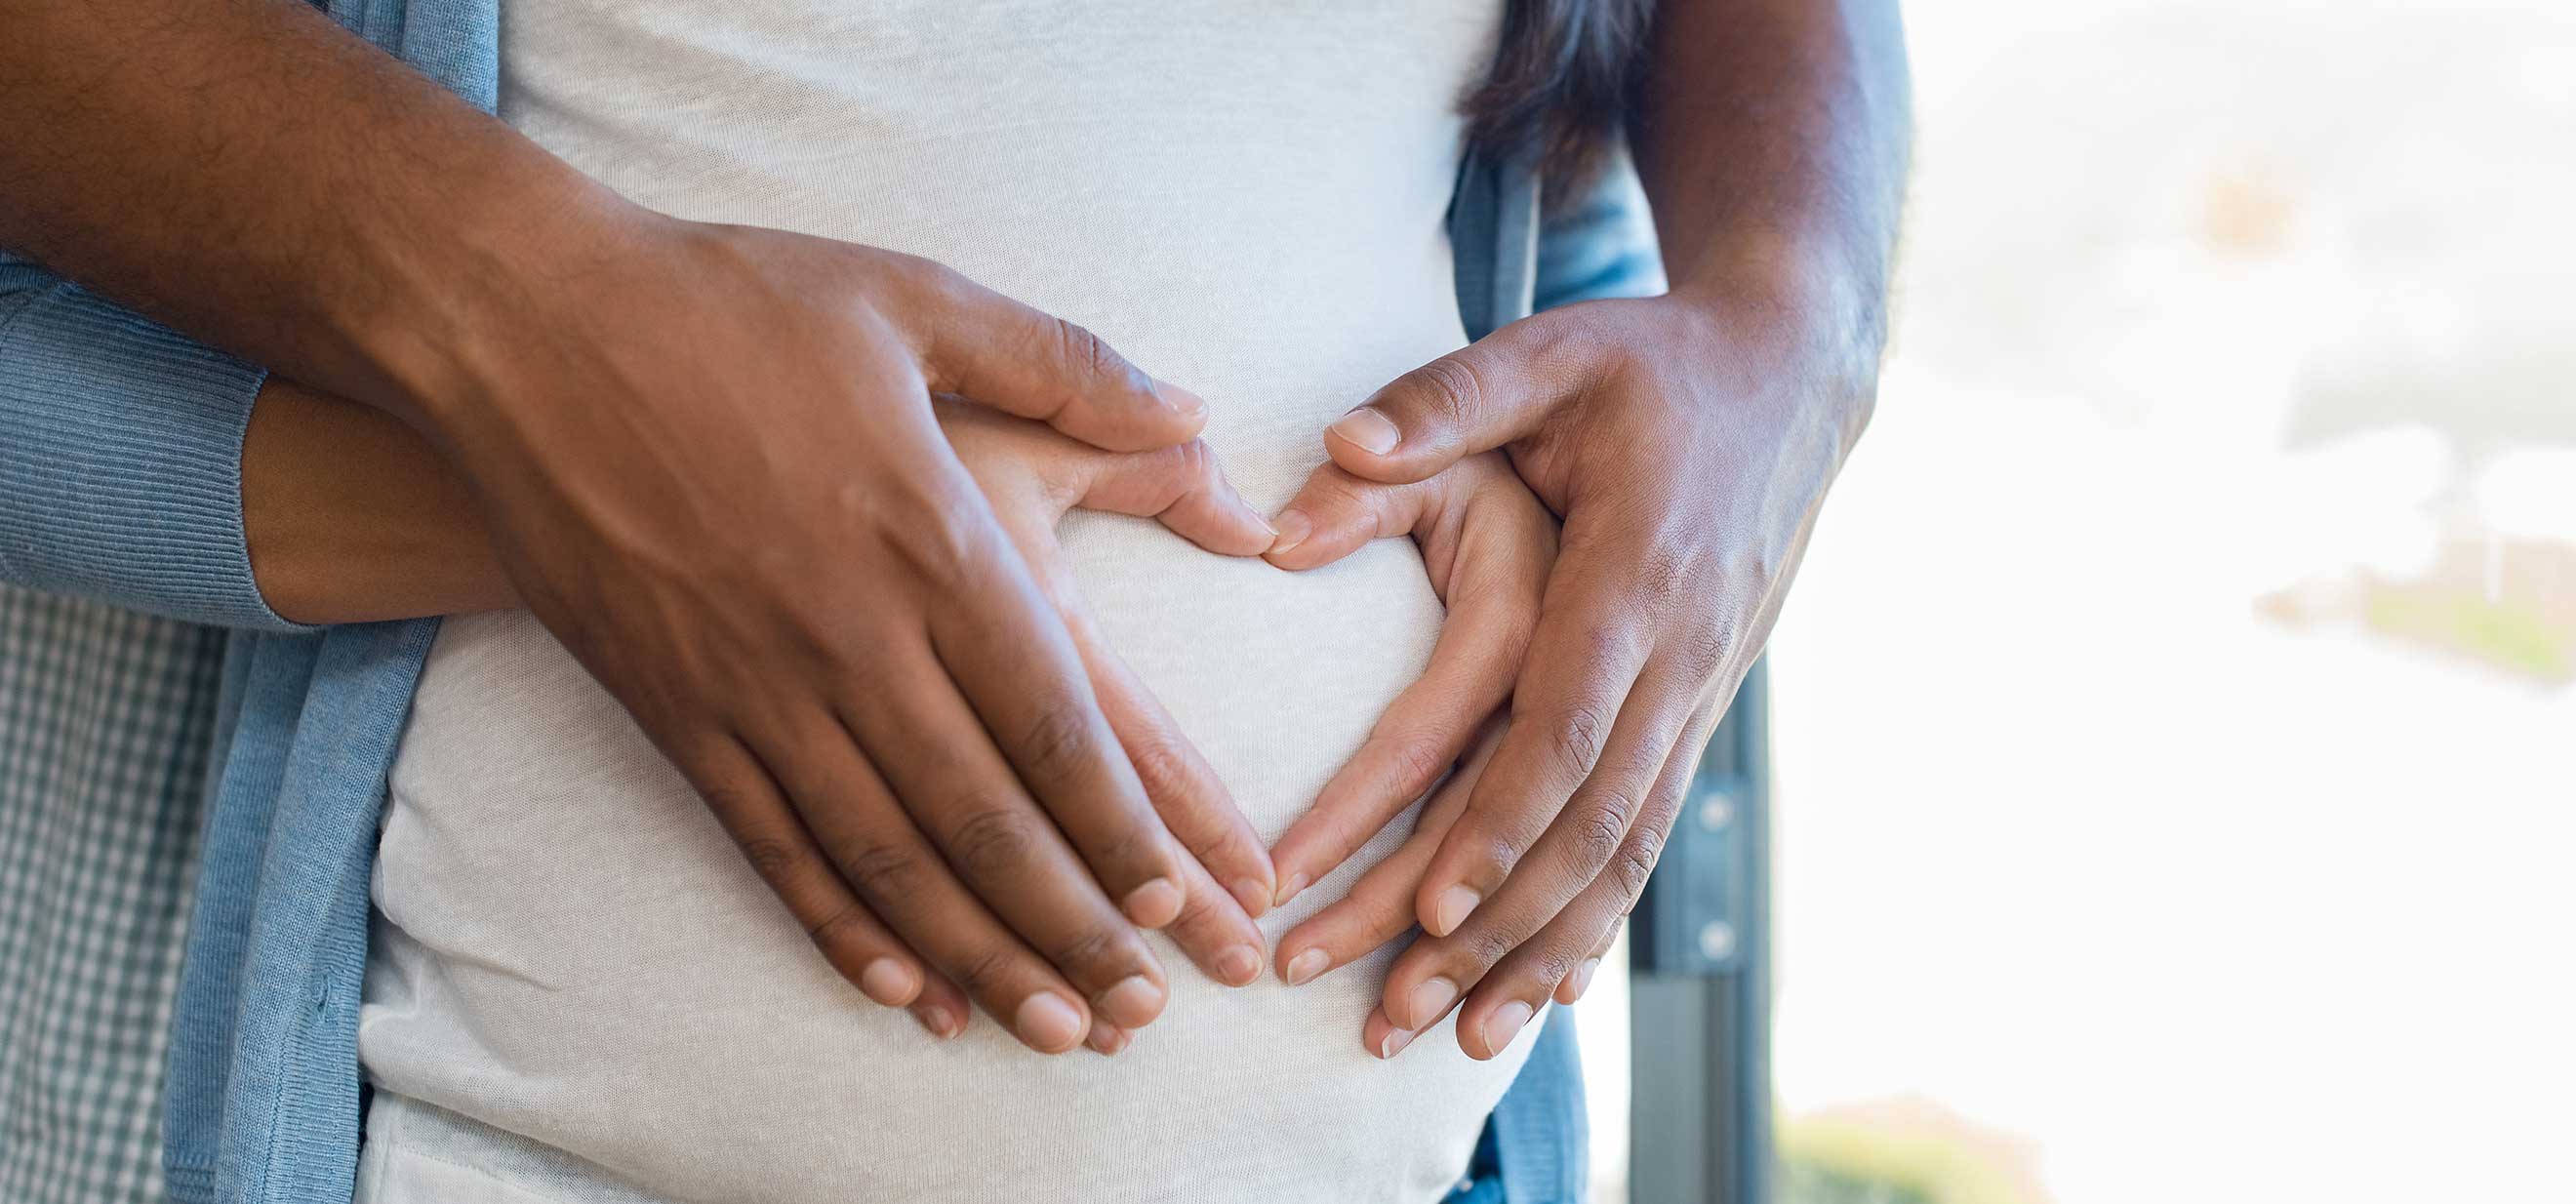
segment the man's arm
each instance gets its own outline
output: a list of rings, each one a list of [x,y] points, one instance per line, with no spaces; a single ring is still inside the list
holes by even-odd
[[[1643,93],[1631,127],[1674,291],[1660,298],[1587,302],[1536,315],[1394,382],[1327,433],[1327,452],[1351,473],[1387,482],[1422,479],[1471,452],[1504,445],[1527,482],[1564,518],[1563,548],[1512,704],[1511,727],[1422,880],[1413,905],[1427,934],[1395,962],[1373,1030],[1415,1032],[1459,1006],[1459,1043],[1478,1058],[1496,1054],[1551,995],[1570,1000],[1645,884],[1702,747],[1768,635],[1826,492],[1870,414],[1885,324],[1883,307],[1905,172],[1908,86],[1895,0],[1667,0],[1659,11]]]
[[[503,332],[467,328],[502,316],[527,271],[602,255],[620,209],[614,197],[495,120],[296,0],[220,0],[197,4],[139,4],[76,0],[0,0],[0,105],[12,118],[0,145],[0,242],[165,323],[320,388],[387,408],[412,410],[461,368],[446,361]]]
[[[938,431],[929,395],[948,392],[1051,421],[1068,435],[1123,450],[1186,441],[1204,421],[1204,406],[1151,380],[1079,330],[917,259],[815,238],[673,221],[632,206],[294,0],[141,6],[116,0],[1,0],[0,244],[290,378],[402,417],[455,465],[519,595],[624,704],[691,781],[838,968],[883,1003],[911,1000],[929,968],[949,974],[1032,1047],[1070,1050],[1094,1019],[1138,1028],[1160,1010],[1162,971],[1133,926],[1167,924],[1184,904],[1179,851],[1122,752],[1065,628]],[[889,933],[873,916],[918,915],[897,886],[953,872],[988,909],[956,908]],[[1258,854],[1215,869],[1223,881],[1270,881]],[[887,850],[939,851],[937,865]]]
[[[1856,440],[1872,406],[1886,331],[1886,304],[1911,145],[1910,84],[1897,0],[1665,0],[1659,11],[1651,64],[1630,134],[1676,296],[1731,324],[1758,323],[1798,352],[1815,406],[1837,424],[1844,449]]]

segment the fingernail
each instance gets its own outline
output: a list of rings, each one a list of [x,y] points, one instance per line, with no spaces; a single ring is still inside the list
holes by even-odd
[[[1309,884],[1308,876],[1301,872],[1290,876],[1279,888],[1273,900],[1273,906],[1283,906]]]
[[[1151,979],[1141,975],[1133,975],[1118,982],[1095,1001],[1099,1010],[1118,1024],[1129,1027],[1140,1027],[1151,1022],[1159,1012],[1165,998],[1165,990]]]
[[[913,1009],[912,1013],[917,1021],[934,1036],[943,1040],[953,1038],[962,1028],[955,1015],[946,1008],[935,1004],[923,1004]]]
[[[1266,554],[1275,555],[1286,553],[1302,543],[1312,533],[1313,525],[1311,520],[1299,510],[1291,509],[1282,512],[1270,523],[1277,535]]]
[[[1482,1032],[1488,1051],[1498,1055],[1511,1041],[1532,1016],[1533,1010],[1529,1004],[1516,1000],[1504,1004],[1486,1018]]]
[[[1441,893],[1435,902],[1433,935],[1445,937],[1456,930],[1481,901],[1481,893],[1464,886],[1452,886]]]
[[[1413,990],[1409,998],[1411,1016],[1420,1027],[1435,1023],[1457,997],[1458,991],[1456,984],[1446,977],[1436,976],[1418,985]]]
[[[1104,1056],[1114,1055],[1124,1049],[1130,1042],[1130,1033],[1104,1020],[1096,1019],[1092,1028],[1085,1040],[1085,1045]]]
[[[1284,968],[1283,977],[1288,985],[1297,986],[1312,980],[1326,969],[1330,961],[1329,954],[1320,948],[1313,948],[1302,951],[1290,959]]]
[[[1041,991],[1027,997],[1015,1012],[1015,1026],[1021,1038],[1040,1050],[1059,1052],[1070,1048],[1085,1035],[1081,1014],[1072,1004],[1051,992]]]
[[[1143,927],[1154,928],[1171,922],[1179,913],[1182,903],[1182,893],[1179,887],[1168,878],[1155,878],[1135,888],[1125,898],[1121,907],[1131,921]]]
[[[1249,917],[1258,919],[1273,906],[1272,893],[1254,879],[1237,879],[1229,889]]]
[[[1207,409],[1207,401],[1190,391],[1167,383],[1157,382],[1156,389],[1157,396],[1168,406],[1181,415],[1194,418],[1203,415]]]
[[[1372,454],[1383,455],[1392,451],[1399,442],[1400,433],[1391,421],[1375,411],[1365,408],[1352,411],[1330,425],[1329,430]]]
[[[1376,1055],[1382,1060],[1391,1059],[1408,1045],[1415,1036],[1415,1031],[1399,1028],[1392,1028],[1380,1038],[1380,1045]]]
[[[902,1006],[913,998],[919,980],[910,968],[890,958],[878,958],[868,963],[863,969],[859,984],[863,992],[875,1002],[888,1006]]]
[[[1240,986],[1248,984],[1257,978],[1260,969],[1261,957],[1258,950],[1248,945],[1238,945],[1224,951],[1217,957],[1217,967],[1229,985]]]
[[[1587,990],[1596,970],[1600,964],[1600,960],[1596,958],[1586,960],[1579,965],[1573,975],[1570,986],[1570,1002],[1579,1000]]]

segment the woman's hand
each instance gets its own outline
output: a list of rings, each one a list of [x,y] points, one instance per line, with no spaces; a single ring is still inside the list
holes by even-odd
[[[1272,876],[1266,853],[1196,752],[1100,641],[1065,582],[1052,527],[1070,506],[1157,515],[1171,528],[1217,551],[1244,556],[1268,547],[1272,533],[1225,485],[1203,443],[1137,453],[1105,453],[1030,423],[943,401],[935,411],[955,458],[1067,626],[1103,713],[1162,821],[1185,847],[1177,917],[1166,930],[1213,978],[1239,986],[1259,976],[1262,940],[1250,917],[1268,909]],[[459,477],[417,433],[381,412],[272,377],[255,408],[243,453],[244,517],[262,591],[320,622],[361,622],[519,605]],[[990,895],[954,871],[917,822],[898,813],[832,841],[859,899],[815,935],[818,944],[879,1003],[906,1006],[935,1034],[961,1032],[972,1010],[956,983],[974,983],[974,998],[1027,1041],[1012,1005],[1028,993],[1078,1000],[1065,975],[1081,948],[1025,948]],[[1123,1044],[1123,1027],[1095,1010],[1079,1019],[1096,1049]],[[1152,1018],[1118,999],[1129,1025]]]
[[[1589,302],[1532,316],[1399,379],[1331,427],[1324,442],[1335,464],[1353,476],[1393,484],[1431,480],[1460,458],[1503,447],[1530,488],[1564,519],[1563,539],[1525,665],[1511,691],[1510,723],[1421,869],[1409,906],[1427,933],[1391,969],[1383,1012],[1390,1032],[1417,1032],[1460,1004],[1459,1041],[1471,1056],[1492,1057],[1550,996],[1573,997],[1644,887],[1703,746],[1769,632],[1823,497],[1866,416],[1871,384],[1828,366],[1859,361],[1852,348],[1812,343],[1775,315],[1802,311],[1782,298],[1728,297],[1726,305],[1675,297]],[[1285,530],[1334,503],[1331,489],[1312,484],[1276,518]]]
[[[1333,870],[1425,792],[1460,759],[1481,723],[1508,699],[1538,617],[1541,591],[1557,554],[1557,524],[1498,452],[1470,458],[1424,481],[1391,486],[1364,480],[1329,462],[1317,468],[1278,523],[1279,537],[1265,558],[1285,570],[1307,570],[1337,561],[1375,538],[1410,536],[1417,542],[1434,590],[1448,610],[1425,672],[1388,706],[1357,753],[1330,779],[1309,811],[1294,822],[1272,850],[1281,904]]]
[[[1416,484],[1388,485],[1365,481],[1328,462],[1311,476],[1268,559],[1285,568],[1306,569],[1339,559],[1371,538],[1412,534],[1448,613],[1425,674],[1390,705],[1367,740],[1272,851],[1286,895],[1333,869],[1438,780],[1475,740],[1477,748],[1428,801],[1408,842],[1360,878],[1350,895],[1328,906],[1283,937],[1276,957],[1282,978],[1300,985],[1368,953],[1413,927],[1417,888],[1509,725],[1502,713],[1539,615],[1542,590],[1556,562],[1557,525],[1500,453],[1485,453]],[[1393,1056],[1424,1026],[1395,1026],[1398,989],[1410,993],[1418,984],[1405,968],[1423,960],[1410,952],[1398,961],[1386,1003],[1372,1016],[1364,1038],[1379,1056]]]

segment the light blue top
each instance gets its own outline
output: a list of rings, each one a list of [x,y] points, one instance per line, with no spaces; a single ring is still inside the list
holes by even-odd
[[[167,1099],[167,1172],[175,1200],[338,1204],[351,1196],[361,1114],[356,1028],[368,933],[368,882],[387,771],[436,620],[309,629],[283,620],[264,603],[251,575],[240,509],[240,446],[263,370],[157,326],[25,261],[0,254],[0,580],[231,628],[216,735],[217,774],[176,1017]],[[1587,200],[1541,220],[1532,176],[1469,159],[1450,218],[1462,312],[1473,337],[1547,304],[1660,290],[1661,274],[1640,191],[1624,166]],[[1585,1181],[1583,1107],[1569,1024],[1550,1023],[1528,1065],[1495,1113],[1479,1162],[1499,1163],[1503,1195],[1514,1204],[1579,1200]],[[496,102],[498,0],[333,0],[327,7],[340,22],[488,112]]]

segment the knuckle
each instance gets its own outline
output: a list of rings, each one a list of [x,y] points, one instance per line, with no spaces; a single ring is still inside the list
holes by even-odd
[[[1494,834],[1485,840],[1478,860],[1490,871],[1491,879],[1497,881],[1508,876],[1517,863],[1522,853],[1522,846],[1507,834]]]
[[[1451,760],[1443,755],[1437,741],[1429,735],[1407,734],[1385,738],[1383,754],[1397,787],[1408,794],[1418,793],[1428,788],[1434,780],[1450,768]]]
[[[1550,727],[1554,734],[1552,749],[1560,768],[1570,776],[1578,777],[1588,772],[1598,761],[1615,718],[1615,712],[1597,699],[1587,699],[1565,707],[1554,715]]]
[[[834,861],[841,869],[845,878],[864,898],[877,901],[890,901],[910,898],[918,893],[925,867],[917,857],[900,848],[861,838],[855,838],[838,843],[832,851]]]
[[[1641,827],[1630,834],[1630,839],[1622,845],[1613,862],[1613,867],[1620,889],[1631,902],[1641,896],[1660,856],[1663,840],[1661,834],[1648,827]]]
[[[1012,952],[1006,949],[995,948],[980,951],[969,956],[956,966],[948,968],[949,976],[962,991],[975,998],[989,998],[998,993],[1011,975],[1014,959]]]
[[[1086,859],[1094,864],[1095,870],[1104,873],[1115,870],[1121,873],[1160,874],[1168,869],[1161,856],[1161,846],[1154,832],[1137,825],[1122,823],[1108,834],[1087,846],[1090,850]]]
[[[854,901],[844,904],[820,919],[806,922],[804,926],[810,939],[818,945],[830,945],[836,938],[846,935],[855,935],[855,930],[869,913],[861,904]]]
[[[1123,934],[1112,928],[1094,927],[1078,932],[1050,951],[1050,959],[1059,967],[1078,976],[1114,977],[1124,943]]]
[[[1175,479],[1182,484],[1187,492],[1200,493],[1214,493],[1221,476],[1220,467],[1212,449],[1202,440],[1194,439],[1170,449],[1174,459],[1172,472]]]
[[[887,252],[878,261],[884,271],[903,287],[917,296],[935,299],[954,299],[961,290],[963,276],[945,265],[923,256],[898,252]]]
[[[1494,965],[1513,952],[1519,946],[1520,940],[1515,934],[1497,926],[1459,934],[1459,948],[1479,971]]]
[[[1471,415],[1480,408],[1485,391],[1475,369],[1464,360],[1456,357],[1442,357],[1425,365],[1416,372],[1414,379],[1424,397],[1446,418],[1459,419]]]
[[[1621,802],[1606,801],[1589,810],[1579,818],[1574,835],[1581,866],[1595,871],[1609,863],[1625,845],[1629,827],[1629,811]]]
[[[1597,616],[1582,624],[1582,654],[1585,664],[1607,666],[1625,665],[1629,660],[1636,638],[1625,622],[1606,616]]]
[[[757,837],[740,841],[741,852],[756,873],[766,882],[779,883],[802,860],[803,852],[794,842],[776,838]]]
[[[1060,363],[1079,380],[1089,385],[1142,390],[1137,372],[1101,338],[1087,328],[1061,317],[1050,317],[1048,334]]]
[[[1034,779],[1055,780],[1070,776],[1083,766],[1094,747],[1094,730],[1087,710],[1069,695],[1040,700],[1022,732],[1019,748],[1023,769]]]
[[[1640,588],[1651,592],[1647,596],[1663,597],[1679,595],[1681,586],[1696,576],[1699,553],[1687,543],[1672,539],[1653,539],[1639,550],[1631,571]]]
[[[1711,632],[1699,633],[1677,641],[1669,653],[1681,677],[1692,682],[1703,682],[1716,674],[1726,661],[1728,645],[1723,636]]]
[[[1535,951],[1527,968],[1529,976],[1535,980],[1531,985],[1534,990],[1547,991],[1568,977],[1582,960],[1584,951],[1560,942]]]
[[[878,306],[878,312],[891,315],[911,314],[933,323],[971,303],[973,287],[962,274],[934,260],[919,255],[880,250],[861,261],[865,278],[874,291],[896,304]]]
[[[993,531],[973,508],[948,503],[938,498],[925,498],[916,509],[921,521],[905,523],[891,542],[909,572],[934,590],[946,594],[960,593],[974,587],[977,567],[990,555]]]
[[[1027,818],[1009,807],[978,803],[951,831],[949,846],[959,871],[980,882],[1006,881],[1032,859],[1038,846],[1038,837]]]
[[[1178,799],[1187,793],[1195,777],[1186,754],[1170,740],[1159,735],[1137,744],[1130,752],[1130,762],[1141,787],[1149,799],[1160,800]]]
[[[1187,893],[1181,911],[1169,927],[1173,931],[1188,932],[1223,918],[1223,910],[1209,892],[1193,890]]]

